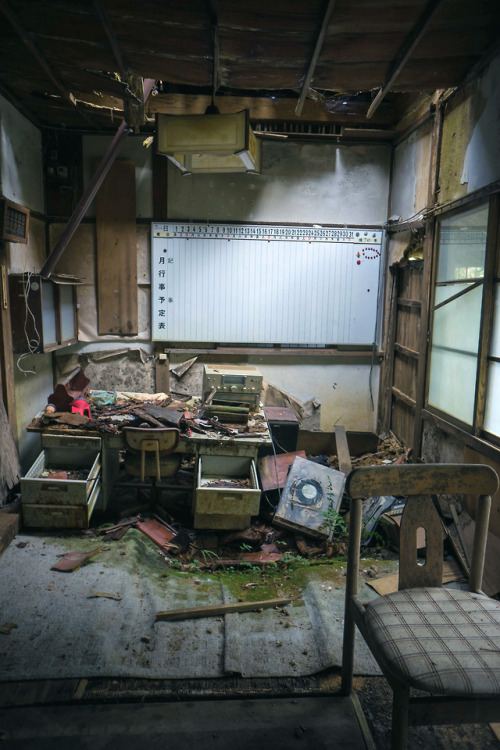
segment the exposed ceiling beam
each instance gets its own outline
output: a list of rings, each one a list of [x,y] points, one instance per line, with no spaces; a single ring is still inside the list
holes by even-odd
[[[102,0],[93,0],[95,8],[102,26],[107,38],[118,66],[118,69],[122,77],[126,80],[130,72],[128,67],[124,59],[115,33],[110,22],[105,8],[103,4]]]
[[[12,25],[26,47],[35,58],[46,74],[62,95],[65,100],[72,105],[87,122],[94,128],[96,128],[95,123],[86,114],[78,108],[77,103],[72,93],[68,90],[63,82],[51,67],[43,53],[35,44],[20,22],[17,16],[12,10],[7,0],[0,0],[0,10]]]
[[[84,193],[73,212],[40,272],[41,278],[49,278],[53,272],[57,263],[62,256],[104,180],[117,156],[120,145],[130,129],[129,125],[124,119],[96,170]],[[144,79],[143,84],[145,102],[148,98],[155,84],[155,79]]]
[[[371,104],[366,115],[367,119],[371,118],[397,78],[417,45],[420,41],[431,19],[443,0],[429,0],[422,14],[410,33],[406,38],[396,56],[395,61],[384,83],[378,92]]]
[[[295,110],[297,116],[301,115],[304,104],[316,67],[324,42],[331,15],[336,4],[336,0],[329,0],[327,8],[325,12],[320,30],[316,42],[313,54],[304,80],[299,98]]]
[[[301,121],[295,112],[296,98],[287,97],[274,97],[228,96],[218,95],[214,102],[222,114],[233,113],[248,108],[251,121],[287,120],[292,121]],[[369,102],[351,101],[344,105],[342,101],[333,103],[327,99],[319,102],[308,99],[304,104],[303,119],[313,122],[361,124],[365,120]],[[152,115],[157,113],[174,115],[181,114],[203,114],[211,100],[210,94],[189,94],[167,93],[160,94],[149,100],[147,107],[148,114]],[[373,120],[374,125],[391,125],[394,120],[394,105],[386,101]]]
[[[212,73],[212,105],[214,105],[216,93],[220,86],[220,54],[219,37],[218,14],[218,0],[210,0],[211,25],[212,37],[213,58]]]

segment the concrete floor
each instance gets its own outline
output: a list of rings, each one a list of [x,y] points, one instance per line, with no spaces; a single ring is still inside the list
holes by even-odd
[[[334,697],[190,701],[162,703],[29,707],[0,709],[0,745],[3,750],[103,750],[118,748],[122,750],[193,750],[256,750],[289,750],[294,747],[318,750],[370,750],[373,746],[365,740],[357,717],[355,703],[350,698]]]

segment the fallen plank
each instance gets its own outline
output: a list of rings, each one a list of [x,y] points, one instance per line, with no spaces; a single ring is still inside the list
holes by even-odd
[[[163,423],[174,427],[178,427],[183,417],[185,411],[162,406],[150,405],[144,406],[144,411],[151,416]]]
[[[212,605],[201,607],[159,611],[156,616],[156,621],[174,621],[187,619],[220,616],[227,614],[255,611],[262,609],[285,606],[291,602],[291,599],[282,599],[280,598],[261,601],[251,602],[237,602],[225,604]]]
[[[349,474],[352,469],[352,465],[345,428],[346,427],[337,425],[334,428],[337,454],[339,465],[339,470],[345,474]]]
[[[196,356],[180,364],[170,368],[170,372],[172,372],[179,380],[185,374],[197,360],[199,358]]]
[[[397,573],[366,581],[366,583],[378,593],[383,596],[394,593],[398,590],[399,574]],[[453,581],[461,580],[464,578],[463,573],[458,564],[454,561],[443,561],[443,571],[442,580],[443,584]]]

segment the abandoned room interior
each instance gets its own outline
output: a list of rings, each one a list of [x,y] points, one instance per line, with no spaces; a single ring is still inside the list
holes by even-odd
[[[0,0],[0,739],[5,749],[171,747],[256,748],[494,748],[500,746],[500,9],[497,0],[257,0],[251,4],[226,0],[73,0]]]

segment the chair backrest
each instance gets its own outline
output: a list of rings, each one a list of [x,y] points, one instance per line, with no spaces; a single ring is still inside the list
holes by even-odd
[[[124,436],[127,448],[133,452],[140,453],[145,450],[156,450],[155,443],[160,454],[164,455],[174,451],[178,444],[180,436],[180,431],[176,428],[167,427],[163,428],[150,428],[134,427],[128,426],[123,429]]]
[[[498,476],[491,467],[484,465],[450,464],[415,464],[411,465],[381,465],[354,469],[347,478],[346,491],[351,498],[350,534],[355,534],[351,548],[358,556],[361,531],[361,498],[389,495],[408,497],[401,524],[400,541],[400,589],[424,586],[441,586],[443,561],[442,525],[431,496],[438,495],[479,495],[476,516],[476,525],[469,588],[476,591],[481,588],[491,497],[498,487]],[[417,556],[417,530],[424,527],[426,538],[425,565],[418,564]]]

